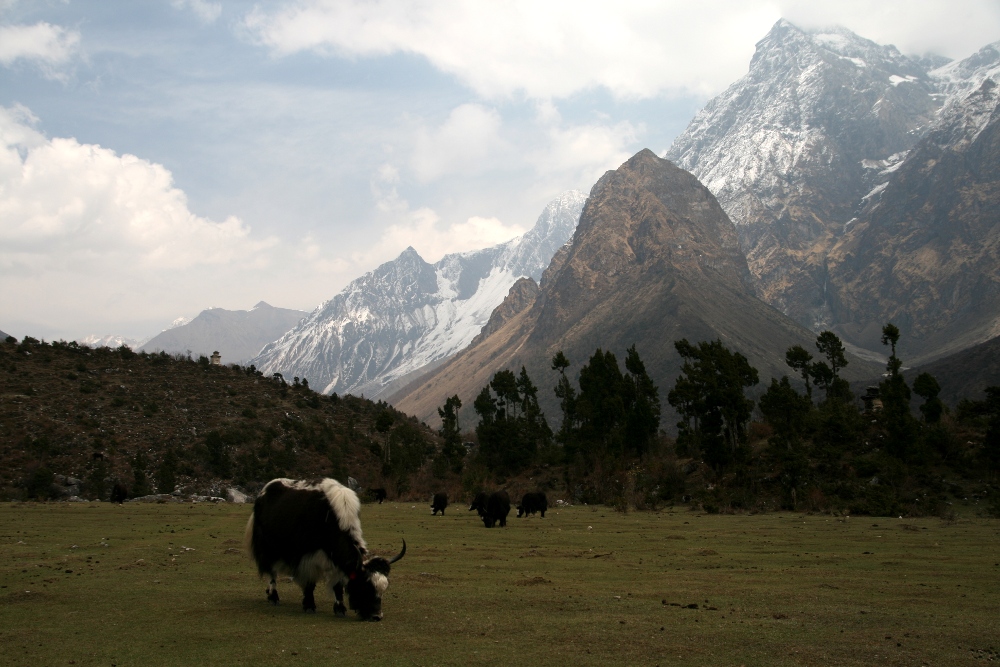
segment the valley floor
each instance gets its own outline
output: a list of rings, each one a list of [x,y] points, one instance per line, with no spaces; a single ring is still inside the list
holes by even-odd
[[[318,614],[303,614],[295,584],[281,582],[282,604],[272,608],[240,542],[250,506],[229,504],[1,503],[0,508],[0,665],[309,665],[313,664],[392,665],[978,665],[1000,658],[1000,520],[964,516],[952,521],[796,514],[712,515],[680,509],[622,514],[602,506],[553,507],[544,518],[509,519],[507,528],[488,530],[462,506],[452,506],[445,516],[431,517],[426,503],[365,504],[361,517],[370,549],[394,554],[405,537],[408,555],[394,566],[381,624],[334,618],[330,594],[317,592]]]

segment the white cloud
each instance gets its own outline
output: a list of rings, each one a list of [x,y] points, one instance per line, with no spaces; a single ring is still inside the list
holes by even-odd
[[[922,55],[930,52],[955,58],[965,57],[988,43],[1000,39],[1000,4],[994,0],[885,0],[875,3],[868,0],[838,0],[834,2],[816,2],[812,0],[783,0],[778,3],[783,17],[803,28],[821,28],[837,25],[845,26],[858,34],[881,44],[893,44],[904,54]]]
[[[62,78],[59,67],[66,64],[77,51],[79,46],[80,36],[79,32],[43,22],[32,25],[0,25],[0,64],[9,67],[19,60],[31,62],[39,66],[45,75],[51,78]]]
[[[422,56],[440,70],[453,75],[485,99],[522,94],[532,98],[560,98],[601,86],[619,97],[643,98],[672,92],[707,96],[717,93],[745,72],[756,43],[780,17],[805,23],[840,24],[877,41],[893,42],[905,52],[935,51],[959,58],[1000,37],[1000,7],[995,0],[880,0],[839,0],[830,3],[813,0],[668,0],[652,3],[639,0],[610,3],[594,0],[480,2],[476,0],[439,0],[431,3],[400,0],[299,0],[273,10],[257,9],[247,15],[243,24],[252,39],[281,56],[306,50],[342,57],[371,57],[403,52]]]
[[[485,248],[504,242],[524,233],[526,229],[518,225],[507,225],[497,218],[473,216],[464,221],[447,224],[431,209],[424,207],[411,212],[403,219],[387,228],[373,250],[377,254],[387,257],[393,257],[410,245],[428,262],[435,262],[446,254]]]
[[[102,146],[82,144],[71,138],[47,138],[32,128],[33,118],[25,108],[0,108],[0,275],[5,287],[0,293],[0,311],[43,319],[59,312],[93,311],[108,307],[107,298],[116,303],[114,317],[163,310],[166,293],[219,288],[223,282],[238,283],[239,278],[269,266],[268,252],[277,242],[273,239],[255,239],[244,223],[233,216],[219,223],[194,214],[188,208],[186,195],[174,186],[171,173],[162,166],[128,154],[120,155]],[[220,271],[226,274],[223,280],[215,280]]]
[[[637,127],[628,122],[620,122],[612,125],[596,123],[565,125],[558,111],[550,103],[542,103],[537,106],[537,122],[543,127],[547,142],[526,153],[528,159],[540,175],[560,174],[565,182],[589,184],[595,182],[606,170],[617,168],[634,153],[632,149],[643,129],[641,125]]]
[[[534,98],[563,97],[601,85],[621,97],[647,97],[667,91],[686,91],[707,94],[729,83],[745,69],[755,42],[780,16],[770,3],[716,2],[718,11],[686,0],[622,3],[568,1],[539,3],[532,0],[486,3],[469,0],[444,0],[437,2],[313,0],[294,3],[272,13],[257,9],[245,18],[244,25],[254,39],[280,55],[309,50],[345,57],[378,56],[400,52],[421,55],[442,71],[452,74],[487,99],[522,93]]]
[[[437,179],[446,174],[482,170],[484,165],[497,162],[497,154],[506,151],[506,145],[499,136],[502,123],[499,113],[477,104],[463,104],[452,110],[447,119],[440,127],[430,130],[423,128],[418,131],[412,161],[412,167],[419,181],[426,183]]]
[[[175,9],[192,11],[202,23],[209,24],[214,22],[220,17],[222,10],[222,6],[221,2],[212,2],[205,0],[171,0],[171,4]]]
[[[378,240],[370,250],[353,255],[353,262],[357,267],[385,261],[394,257],[411,245],[427,262],[435,262],[446,254],[484,248],[506,241],[525,232],[525,228],[516,224],[507,224],[495,217],[472,216],[463,221],[446,223],[435,211],[428,207],[412,209],[407,201],[399,196],[396,188],[399,178],[399,171],[391,165],[383,165],[372,178],[371,189],[376,201],[376,208],[390,221]]]
[[[215,264],[255,258],[257,253],[272,242],[251,240],[249,229],[239,220],[232,217],[220,223],[196,216],[188,210],[185,194],[173,186],[172,175],[163,167],[128,154],[120,155],[99,146],[82,144],[71,138],[47,139],[27,125],[32,120],[24,108],[0,109],[0,270],[42,270],[51,263],[89,265],[113,264],[141,270],[185,269],[197,264]]]

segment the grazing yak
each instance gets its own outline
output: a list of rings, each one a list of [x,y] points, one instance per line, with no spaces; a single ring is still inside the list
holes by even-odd
[[[115,482],[110,495],[110,502],[120,504],[127,500],[129,496],[128,488],[120,482]]]
[[[507,492],[502,490],[488,495],[484,492],[478,493],[468,511],[476,510],[487,528],[491,528],[498,523],[500,527],[505,527],[507,516],[510,511],[510,500]]]
[[[403,557],[406,551],[405,539],[401,552],[389,560],[379,557],[366,558],[368,553],[360,525],[360,501],[354,491],[331,478],[315,482],[275,478],[267,484],[258,497],[246,527],[245,542],[261,576],[268,575],[267,600],[278,605],[277,573],[289,574],[303,590],[303,610],[315,612],[314,590],[318,581],[326,580],[336,598],[334,611],[337,616],[347,615],[342,595],[346,586],[350,606],[362,620],[380,621],[382,617],[382,597],[389,584],[390,565]]]
[[[487,500],[488,500],[488,494],[484,492],[481,492],[476,495],[469,508],[469,511],[476,511],[481,518],[485,515]]]
[[[376,503],[382,504],[387,497],[387,491],[383,488],[375,488],[370,490],[371,497]]]
[[[539,512],[544,519],[548,504],[547,498],[544,492],[530,492],[523,495],[521,502],[517,507],[518,512],[517,516],[518,518]]]
[[[431,507],[432,511],[432,515],[436,516],[438,511],[440,511],[443,517],[446,507],[448,506],[448,498],[447,494],[443,492],[438,492],[433,497]]]

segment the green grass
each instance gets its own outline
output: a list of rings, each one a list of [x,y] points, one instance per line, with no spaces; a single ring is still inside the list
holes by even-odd
[[[452,506],[445,517],[432,517],[426,504],[365,505],[362,515],[368,547],[384,554],[396,553],[404,536],[409,544],[407,556],[394,566],[381,624],[334,618],[330,594],[317,591],[318,614],[303,614],[297,586],[279,582],[283,603],[273,608],[240,545],[249,506],[197,504],[0,504],[0,665],[358,665],[983,665],[1000,659],[1000,521],[968,518],[949,525],[938,519],[839,518],[788,513],[750,516],[702,515],[682,510],[624,515],[602,507],[551,509],[548,518],[510,519],[507,529],[486,530],[464,507]]]

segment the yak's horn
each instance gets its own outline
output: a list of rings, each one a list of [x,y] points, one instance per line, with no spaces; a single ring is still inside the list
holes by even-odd
[[[390,564],[394,563],[402,559],[406,552],[406,543],[404,538],[402,549],[399,554],[390,559],[388,562]]]

